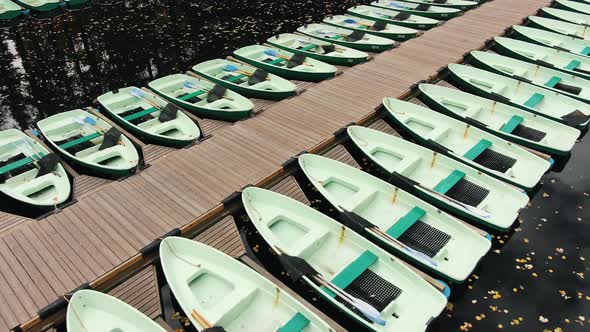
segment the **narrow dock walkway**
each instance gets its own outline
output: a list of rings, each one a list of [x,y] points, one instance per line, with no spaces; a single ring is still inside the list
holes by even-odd
[[[309,149],[331,136],[334,131],[373,112],[384,96],[398,97],[407,94],[412,84],[433,77],[439,69],[449,63],[461,61],[464,53],[482,47],[486,40],[500,34],[509,26],[520,23],[525,16],[532,14],[539,8],[550,4],[550,0],[494,0],[414,39],[404,43],[399,48],[377,55],[372,61],[346,70],[342,76],[312,86],[302,95],[274,104],[256,117],[221,128],[212,137],[197,145],[169,153],[152,162],[150,167],[138,174],[124,180],[110,182],[93,191],[85,193],[77,202],[58,213],[41,220],[25,220],[1,234],[0,245],[0,330],[7,330],[34,317],[37,311],[83,283],[94,280],[123,263],[156,238],[177,227],[187,224],[214,209],[219,209],[221,201],[234,191],[269,176],[281,168],[281,164],[300,151]]]

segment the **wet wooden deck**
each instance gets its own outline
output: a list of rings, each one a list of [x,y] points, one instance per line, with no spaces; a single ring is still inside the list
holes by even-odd
[[[84,283],[95,280],[112,270],[119,268],[155,239],[173,229],[199,220],[204,215],[220,212],[223,208],[220,202],[230,194],[248,184],[255,184],[280,170],[283,162],[303,150],[308,150],[330,138],[338,128],[372,114],[384,96],[407,96],[413,83],[434,77],[439,69],[449,63],[461,61],[465,52],[482,47],[485,40],[501,34],[509,25],[518,24],[526,16],[534,13],[538,8],[549,4],[550,0],[494,0],[414,39],[404,43],[399,48],[378,55],[370,62],[345,70],[343,74],[331,80],[309,86],[305,93],[281,102],[265,105],[265,110],[253,118],[230,125],[205,121],[213,136],[188,149],[172,150],[148,146],[150,167],[138,174],[121,181],[106,181],[82,175],[76,179],[84,190],[78,190],[78,202],[39,221],[0,213],[0,326],[0,330],[7,330],[36,317],[39,310]],[[239,252],[241,243],[232,223],[212,225],[202,236],[212,238],[228,252]],[[224,235],[227,240],[219,239],[218,235]]]

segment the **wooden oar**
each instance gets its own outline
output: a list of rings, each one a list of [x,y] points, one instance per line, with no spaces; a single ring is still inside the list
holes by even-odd
[[[191,314],[192,317],[205,329],[213,327],[213,325],[205,318],[200,314],[195,310],[197,309],[192,309]]]
[[[368,27],[373,27],[373,24],[366,22],[359,21],[352,19],[345,19],[343,22],[350,24],[357,24],[362,25]]]

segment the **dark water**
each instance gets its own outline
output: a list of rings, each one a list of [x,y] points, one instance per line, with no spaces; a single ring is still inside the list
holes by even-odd
[[[252,0],[195,1],[176,0],[133,0],[109,3],[93,2],[83,9],[53,13],[45,18],[35,16],[12,22],[0,29],[0,129],[16,127],[23,129],[32,127],[37,120],[62,111],[89,106],[97,96],[105,92],[128,85],[142,85],[157,77],[184,71],[201,61],[229,55],[237,48],[265,40],[278,33],[291,32],[306,22],[320,21],[327,15],[344,12],[346,8],[367,1],[335,0],[256,1]]]

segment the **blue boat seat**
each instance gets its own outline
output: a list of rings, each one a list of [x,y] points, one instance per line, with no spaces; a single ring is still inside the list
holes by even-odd
[[[298,312],[287,322],[287,323],[277,330],[277,332],[301,332],[306,326],[310,324],[310,321],[302,314]]]

